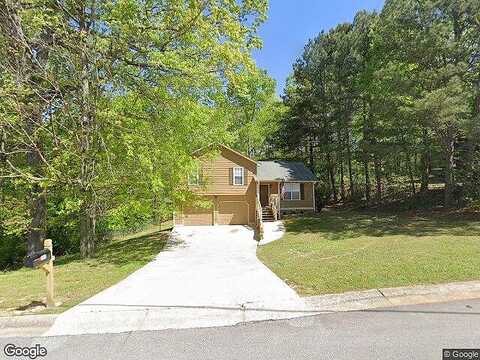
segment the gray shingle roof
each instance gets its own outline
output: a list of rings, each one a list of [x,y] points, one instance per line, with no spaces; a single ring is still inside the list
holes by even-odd
[[[257,178],[261,181],[317,181],[313,173],[301,162],[286,161],[280,160],[273,161],[257,161]]]

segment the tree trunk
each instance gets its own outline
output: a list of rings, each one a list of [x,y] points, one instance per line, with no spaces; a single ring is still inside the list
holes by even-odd
[[[406,157],[407,170],[409,175],[410,183],[412,194],[412,196],[415,196],[416,192],[415,180],[411,162],[410,157],[407,150],[405,151]]]
[[[327,152],[327,158],[329,177],[330,181],[331,193],[333,197],[333,200],[335,203],[338,202],[338,198],[336,186],[335,177],[335,171],[334,166],[331,159],[331,154]]]
[[[27,253],[30,254],[35,251],[43,249],[43,244],[46,237],[46,207],[47,203],[46,199],[46,195],[42,188],[36,183],[32,188],[30,198],[31,196],[30,213],[31,220],[27,244]]]
[[[369,203],[371,198],[371,187],[370,183],[369,166],[368,160],[364,160],[364,165],[365,185],[365,198],[367,203]]]
[[[367,203],[369,203],[371,198],[371,189],[369,169],[369,150],[368,148],[371,144],[371,138],[369,122],[369,113],[368,107],[369,103],[367,99],[363,97],[363,129],[362,127],[364,147],[363,149],[364,165],[365,187],[365,198]]]
[[[343,157],[341,157],[340,160],[340,192],[341,200],[344,201],[345,201],[345,187],[344,172]]]
[[[80,215],[80,248],[82,257],[90,257],[94,256],[96,235],[96,217],[95,194],[92,189],[95,175],[95,154],[92,140],[95,135],[94,122],[94,109],[91,102],[93,102],[90,84],[90,63],[88,57],[90,50],[89,45],[90,27],[93,26],[92,21],[86,21],[87,13],[87,9],[83,8],[79,23],[79,30],[81,35],[82,43],[80,47],[80,64],[81,68],[80,75],[81,85],[80,94],[81,98],[80,115],[81,116],[80,123],[81,127],[80,140],[81,167],[80,180],[81,194],[83,203]],[[94,13],[96,9],[89,9],[90,13]]]
[[[454,196],[455,183],[454,180],[454,170],[455,166],[454,153],[455,146],[454,141],[455,141],[452,129],[448,129],[446,138],[444,140],[445,162],[445,207],[452,207],[455,201]]]
[[[152,191],[153,194],[152,199],[153,218],[153,223],[156,225],[161,223],[159,208],[159,202],[158,195],[157,193]]]
[[[6,132],[0,127],[0,175],[3,175],[6,164]],[[0,239],[3,239],[3,237],[5,226],[5,218],[6,214],[4,212],[2,208],[0,208]],[[4,178],[0,177],[0,203],[3,207],[5,202],[6,192],[5,194],[4,183],[5,182]]]
[[[32,184],[30,192],[30,216],[31,220],[27,242],[27,253],[30,254],[35,251],[43,250],[43,244],[46,237],[46,225],[47,205],[46,192],[38,182]],[[32,143],[29,147],[27,154],[27,162],[33,174],[38,177],[42,177],[43,173],[41,163],[40,153],[41,149],[41,145],[36,139],[35,133],[39,123],[41,122],[39,114],[32,114],[32,116],[38,116],[38,118],[27,117],[26,122],[26,132],[31,139]]]
[[[374,169],[376,184],[376,202],[380,202],[382,198],[382,180],[381,167],[381,163],[376,154],[375,153],[374,160]]]
[[[96,221],[95,212],[90,209],[86,206],[83,206],[80,215],[80,252],[82,257],[85,258],[93,257],[95,252],[96,236]]]
[[[479,93],[476,97],[475,103],[476,113],[478,115],[480,115],[480,95]],[[480,85],[477,86],[477,91],[480,91]],[[479,82],[480,84],[480,80],[478,80]]]
[[[428,190],[429,182],[431,167],[431,156],[430,152],[428,134],[428,130],[424,128],[423,131],[423,147],[421,155],[421,186],[420,191],[425,194]]]
[[[15,81],[18,89],[22,89],[25,84],[30,84],[35,82],[32,78],[32,66],[28,62],[28,54],[21,18],[19,14],[22,5],[18,2],[12,1],[5,1],[1,4],[2,8],[0,12],[0,26],[2,26],[2,32],[6,39],[7,48],[13,51],[15,55],[8,59],[11,68],[15,74]],[[27,164],[30,168],[31,175],[42,177],[42,173],[40,156],[41,146],[37,138],[36,131],[42,121],[41,116],[40,105],[30,98],[24,98],[24,94],[18,94],[18,106],[22,120],[25,132],[28,136],[28,139],[23,146],[25,147]],[[37,180],[28,179],[30,187],[29,205],[31,218],[27,240],[27,251],[30,255],[31,252],[43,249],[43,242],[45,238],[46,222],[46,197],[44,189],[42,189]],[[2,162],[6,162],[5,149],[6,135],[2,130]],[[41,61],[45,55],[43,51],[36,49],[38,61]]]
[[[309,142],[309,165],[310,169],[313,173],[315,172],[314,155],[314,141],[312,137],[310,137]]]
[[[347,164],[348,168],[349,186],[349,193],[351,198],[353,198],[355,193],[353,175],[352,167],[351,148],[350,132],[351,131],[347,130]]]
[[[343,153],[343,141],[341,132],[341,128],[337,129],[337,140],[340,147],[337,151],[339,160],[340,178],[340,195],[342,202],[345,201],[345,183],[344,174]]]

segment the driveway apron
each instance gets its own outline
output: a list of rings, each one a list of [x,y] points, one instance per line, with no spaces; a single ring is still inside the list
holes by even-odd
[[[248,321],[290,318],[309,314],[304,301],[288,286],[257,259],[256,254],[257,243],[253,238],[253,232],[250,228],[242,226],[179,226],[174,229],[168,246],[151,262],[122,281],[60,315],[45,336],[93,333],[114,333],[138,330],[157,330],[171,328],[184,328],[232,325]]]

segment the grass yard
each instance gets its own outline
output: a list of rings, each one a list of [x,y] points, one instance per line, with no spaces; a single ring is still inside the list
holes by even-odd
[[[472,212],[468,213],[455,213],[435,212],[394,214],[339,210],[323,211],[316,217],[306,217],[286,220],[286,233],[283,238],[275,242],[259,247],[258,256],[267,266],[299,293],[306,296],[373,288],[392,287],[420,284],[432,284],[456,281],[480,279],[480,214]]]
[[[169,230],[159,231],[157,226],[156,231],[152,229],[128,236],[117,237],[107,244],[99,248],[95,259],[81,260],[78,255],[60,257],[54,262],[55,290],[55,301],[62,302],[61,306],[53,309],[44,309],[35,313],[57,313],[62,312],[121,280],[153,259],[164,247],[169,234]],[[15,271],[0,273],[0,315],[6,315],[28,313],[28,309],[32,308],[44,301],[46,294],[46,282],[44,272],[40,270],[23,269]]]

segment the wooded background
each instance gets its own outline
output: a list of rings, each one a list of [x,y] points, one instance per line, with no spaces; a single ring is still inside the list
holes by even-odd
[[[473,0],[387,0],[380,14],[360,11],[352,23],[344,23],[327,32],[322,32],[306,45],[303,53],[296,62],[284,95],[284,104],[288,110],[280,122],[279,129],[270,139],[269,156],[300,158],[305,160],[321,180],[318,191],[320,203],[356,201],[368,206],[387,201],[395,201],[410,195],[414,206],[434,204],[435,190],[443,199],[442,204],[448,207],[457,206],[479,198],[480,50],[480,2]]]

